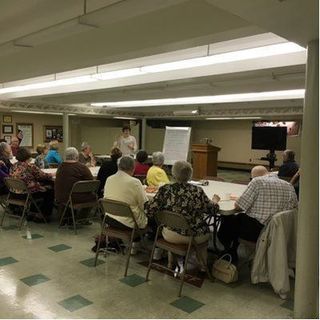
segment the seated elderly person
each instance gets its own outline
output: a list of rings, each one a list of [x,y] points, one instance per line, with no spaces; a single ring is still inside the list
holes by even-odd
[[[36,150],[38,154],[36,158],[35,159],[35,165],[41,169],[48,168],[49,168],[49,165],[46,159],[45,158],[48,152],[48,148],[47,145],[43,144],[38,144]]]
[[[144,210],[144,203],[148,201],[145,191],[140,181],[132,176],[135,168],[135,162],[133,158],[129,156],[124,156],[119,161],[117,173],[107,178],[104,190],[104,198],[123,202],[129,204],[139,228],[143,229],[147,226],[148,220]],[[106,222],[111,226],[127,230],[134,228],[134,220],[130,217],[126,217],[114,216],[107,213]]]
[[[13,156],[16,156],[17,154],[18,148],[19,150],[20,143],[22,139],[20,139],[17,137],[12,137],[11,142],[11,148]]]
[[[41,211],[44,216],[48,217],[51,215],[53,206],[54,196],[52,185],[53,185],[52,175],[45,173],[35,165],[30,163],[31,158],[31,154],[29,150],[23,147],[20,147],[17,152],[16,158],[18,161],[11,167],[10,172],[10,176],[14,178],[19,179],[25,182],[29,190],[33,195],[34,198],[39,198],[44,199],[40,206]],[[33,221],[38,222],[42,222],[41,218],[36,215],[33,219]]]
[[[104,161],[101,166],[98,173],[97,178],[100,182],[100,185],[98,191],[99,198],[103,197],[104,188],[106,181],[108,177],[114,174],[118,171],[118,166],[117,162],[119,158],[121,158],[122,154],[120,150],[121,149],[114,147],[111,151],[111,160]]]
[[[252,180],[248,185],[245,191],[235,202],[235,211],[242,211],[238,214],[234,215],[222,216],[222,222],[218,234],[219,241],[224,245],[226,251],[232,255],[233,261],[235,263],[238,261],[237,250],[239,243],[238,238],[253,242],[256,242],[264,226],[269,222],[273,215],[279,212],[296,208],[298,204],[294,188],[290,183],[280,179],[278,176],[268,172],[264,166],[257,166],[252,169],[251,174]]]
[[[295,155],[294,151],[290,150],[285,150],[283,153],[283,163],[280,167],[278,172],[278,176],[281,177],[288,178],[292,178],[296,173],[299,169],[299,165],[295,162]]]
[[[81,151],[79,154],[79,162],[89,167],[93,167],[96,165],[96,161],[94,156],[92,152],[91,146],[86,142],[83,142],[81,145]]]
[[[6,168],[1,168],[9,173],[9,171],[12,165],[10,159],[12,159],[12,152],[11,147],[8,143],[4,142],[1,142],[0,145],[0,165],[3,167],[5,166]]]
[[[49,151],[46,156],[45,158],[49,165],[52,164],[58,164],[58,165],[62,163],[62,158],[58,151],[59,147],[59,144],[57,140],[54,140],[49,143]]]
[[[165,171],[162,168],[162,167],[164,163],[164,156],[162,152],[154,152],[152,156],[152,160],[153,166],[148,170],[147,175],[147,184],[150,186],[154,186],[156,187],[160,185],[169,183],[170,182]]]
[[[217,203],[219,201],[219,197],[215,195],[212,202],[205,193],[202,188],[188,183],[192,176],[193,171],[190,163],[183,161],[176,161],[172,168],[172,173],[176,182],[172,184],[167,184],[159,188],[159,189],[153,199],[146,203],[145,208],[147,215],[151,217],[156,213],[163,210],[169,210],[184,216],[189,224],[194,235],[196,243],[203,243],[209,239],[209,229],[205,219],[206,215],[213,214],[219,210]],[[162,235],[166,241],[178,244],[187,244],[191,236],[184,230],[163,228]],[[207,261],[207,248],[204,248],[201,253],[202,261]]]
[[[59,205],[63,205],[67,203],[69,198],[70,193],[74,184],[79,181],[88,180],[92,180],[94,179],[91,172],[88,167],[83,164],[79,162],[79,154],[76,148],[72,147],[68,147],[65,152],[65,160],[58,168],[56,173],[55,188],[55,196],[56,200]],[[77,203],[81,202],[85,202],[93,200],[95,198],[90,194],[86,195],[82,193],[78,196],[77,195],[72,199]]]
[[[143,150],[139,150],[137,154],[136,155],[136,161],[134,175],[145,176],[146,176],[148,171],[150,167],[149,165],[145,163],[147,161],[148,157],[148,156],[147,152]]]

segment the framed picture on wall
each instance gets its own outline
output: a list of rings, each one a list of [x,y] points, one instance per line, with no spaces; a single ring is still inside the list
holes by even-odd
[[[4,135],[3,137],[9,145],[10,143],[11,145],[11,140],[12,136],[8,135]]]
[[[21,139],[22,139],[20,145],[20,146],[27,147],[33,147],[33,124],[25,123],[17,123],[16,125],[17,137]]]
[[[13,125],[2,125],[2,133],[5,134],[13,134]]]
[[[3,123],[12,123],[12,116],[10,115],[3,115]]]
[[[49,142],[53,140],[58,140],[59,142],[63,142],[63,127],[61,126],[44,126],[44,140],[45,142]]]

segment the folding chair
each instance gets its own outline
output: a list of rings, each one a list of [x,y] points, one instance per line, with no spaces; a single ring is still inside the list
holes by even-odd
[[[76,235],[77,233],[76,221],[77,222],[89,219],[86,217],[78,219],[75,214],[75,210],[78,210],[86,208],[99,208],[97,192],[100,184],[100,180],[88,180],[84,181],[79,181],[74,184],[69,195],[68,203],[64,204],[64,209],[60,219],[59,227],[61,227],[62,223],[64,219],[69,219],[69,217],[65,217],[67,211],[70,207],[72,218],[74,231]],[[75,195],[79,195],[82,194],[91,194],[95,197],[93,200],[86,202],[75,202],[73,198]]]
[[[141,229],[139,228],[133,213],[130,207],[127,203],[122,202],[108,199],[100,199],[101,208],[105,214],[101,226],[101,235],[100,235],[96,251],[95,266],[97,265],[97,261],[99,253],[101,239],[104,234],[109,237],[129,242],[124,277],[126,277],[129,265],[133,241],[138,234],[141,240],[143,245],[143,236],[147,231],[147,229]],[[131,217],[134,223],[134,228],[131,230],[125,230],[110,226],[106,226],[106,221],[107,213],[120,217]]]
[[[184,217],[176,213],[168,211],[161,211],[156,214],[155,218],[158,224],[156,235],[152,249],[149,262],[148,270],[146,276],[146,281],[150,280],[149,279],[149,274],[152,266],[156,266],[171,272],[175,272],[169,268],[152,261],[154,253],[156,247],[160,248],[177,255],[185,257],[184,267],[181,275],[181,279],[179,291],[178,296],[181,297],[182,290],[187,270],[187,267],[191,249],[194,248],[199,262],[201,262],[205,268],[208,276],[211,281],[212,277],[208,269],[207,265],[207,261],[203,261],[199,251],[203,246],[208,247],[208,241],[199,244],[195,242],[194,236],[189,224]],[[162,238],[158,238],[159,234],[163,227],[175,228],[179,229],[186,230],[190,237],[188,244],[177,244],[171,243],[167,241]]]
[[[22,225],[25,218],[26,214],[30,212],[31,203],[33,204],[37,211],[42,217],[45,222],[47,222],[44,216],[28,188],[25,182],[19,179],[11,178],[5,178],[5,183],[9,191],[6,201],[6,206],[2,218],[0,225],[2,226],[5,216],[9,216],[20,219],[19,230],[21,230]],[[23,208],[21,216],[13,213],[8,207],[10,204],[18,206]],[[25,199],[19,199],[15,198],[16,195],[25,195]]]

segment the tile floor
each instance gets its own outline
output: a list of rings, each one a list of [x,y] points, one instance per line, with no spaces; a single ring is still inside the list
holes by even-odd
[[[93,264],[94,255],[90,250],[93,245],[93,237],[99,230],[98,223],[84,227],[75,236],[72,230],[62,229],[58,230],[55,224],[39,225],[30,223],[32,234],[41,235],[30,240],[25,239],[26,230],[19,231],[14,228],[0,228],[0,318],[7,318],[290,318],[292,314],[292,303],[281,300],[268,284],[254,285],[250,284],[247,266],[241,270],[239,284],[227,285],[217,281],[212,283],[206,279],[201,289],[185,283],[182,299],[177,297],[178,281],[165,274],[152,270],[150,276],[151,282],[144,282],[146,268],[137,263],[147,258],[140,255],[132,257],[127,278],[123,278],[125,258],[121,255],[109,254],[105,260],[104,254],[99,257],[100,264],[95,268]],[[14,225],[15,219],[6,219],[5,226]]]
[[[33,240],[26,239],[26,227],[20,231],[14,227],[16,220],[6,218],[4,226],[0,230],[0,318],[292,318],[292,301],[281,300],[268,284],[251,285],[247,266],[241,269],[238,283],[227,285],[218,281],[212,282],[205,280],[201,288],[185,284],[182,298],[177,297],[179,282],[168,275],[152,270],[149,283],[144,281],[146,268],[138,263],[147,259],[142,253],[132,257],[127,278],[123,277],[125,261],[125,256],[114,254],[100,255],[97,268],[93,266],[94,254],[90,249],[94,244],[93,238],[99,231],[99,223],[80,228],[77,236],[71,229],[58,229],[56,221],[48,225],[29,223]],[[243,172],[237,171],[232,175],[229,170],[224,170],[229,172],[223,175],[231,180],[244,178]],[[233,178],[240,172],[241,177]]]

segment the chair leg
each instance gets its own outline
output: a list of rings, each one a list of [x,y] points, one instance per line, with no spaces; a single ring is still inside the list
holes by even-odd
[[[38,212],[42,217],[45,222],[46,224],[47,222],[47,221],[44,215],[37,204],[35,200],[31,197],[31,200],[33,204]]]
[[[133,229],[132,232],[130,241],[127,255],[127,259],[126,264],[124,276],[125,278],[127,275],[127,273],[129,265],[131,255],[131,251],[133,243],[133,241],[135,233],[135,229]]]
[[[4,225],[3,224],[6,213],[6,210],[4,210],[1,220],[0,226]]]
[[[24,208],[23,206],[23,210],[20,220],[19,227],[18,227],[20,231],[22,227],[22,226],[26,213],[27,212],[29,211],[28,208],[29,210],[28,206],[29,208],[28,204],[25,204]]]
[[[200,253],[197,244],[194,244],[194,246],[196,254],[198,260],[204,267],[207,275],[210,281],[214,281],[214,279],[211,274],[209,270],[207,261],[204,261],[203,258]]]
[[[61,227],[62,223],[63,220],[65,215],[68,208],[68,203],[66,204],[61,216],[59,224],[59,229]]]
[[[181,276],[180,288],[179,289],[178,297],[181,297],[182,290],[184,282],[186,271],[187,273],[187,267],[190,254],[191,248],[191,240],[189,243],[187,252],[185,258],[184,268],[182,273]]]
[[[151,269],[153,257],[156,246],[156,243],[158,238],[159,230],[160,229],[158,226],[156,234],[152,248],[151,254],[150,256],[148,268],[145,281],[148,281],[149,280],[149,276]]]
[[[77,231],[75,217],[73,206],[71,204],[70,208],[71,206],[71,210],[72,216],[73,224],[75,235],[77,235]]]

